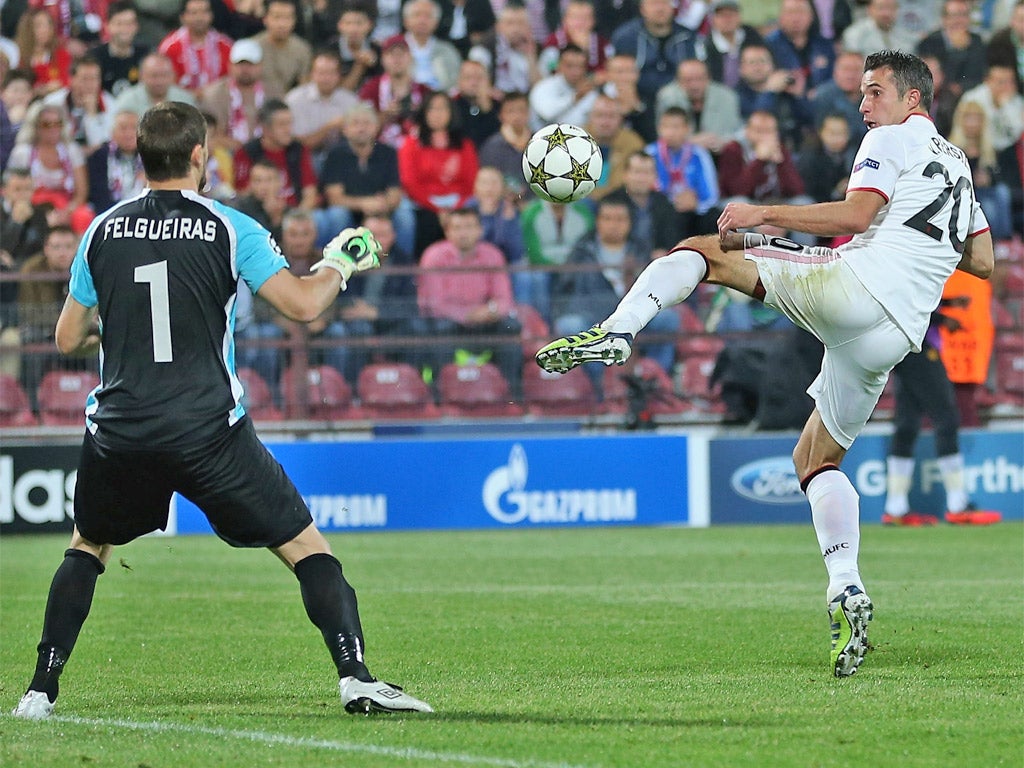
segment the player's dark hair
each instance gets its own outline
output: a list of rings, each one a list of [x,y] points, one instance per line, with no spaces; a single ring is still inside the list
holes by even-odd
[[[131,11],[137,14],[138,12],[137,8],[132,0],[113,0],[107,8],[106,17],[108,21],[118,14],[127,11]]]
[[[189,176],[192,152],[196,145],[205,146],[207,126],[203,115],[197,108],[182,102],[167,101],[159,103],[145,112],[139,124],[137,146],[147,179],[160,182]]]
[[[916,55],[896,50],[885,50],[867,55],[864,65],[864,72],[888,67],[892,73],[898,95],[902,98],[911,89],[918,90],[921,96],[920,107],[926,111],[930,110],[934,94],[934,87],[931,73],[926,63]]]

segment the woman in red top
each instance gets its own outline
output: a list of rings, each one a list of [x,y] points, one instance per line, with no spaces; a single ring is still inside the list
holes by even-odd
[[[44,96],[70,84],[71,55],[61,41],[52,17],[45,8],[37,8],[25,12],[18,24],[16,35],[16,43],[19,47],[21,66],[32,69],[36,76],[35,89],[36,96]]]
[[[416,206],[416,228],[415,249],[417,260],[425,247],[444,238],[438,214],[464,206],[473,193],[475,178],[479,164],[475,145],[461,132],[449,95],[442,93],[433,93],[424,102],[417,115],[415,132],[404,140],[398,151],[398,160],[400,181],[408,196]]]

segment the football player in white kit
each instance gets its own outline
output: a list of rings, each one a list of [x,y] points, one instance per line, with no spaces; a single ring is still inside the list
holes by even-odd
[[[883,51],[866,57],[860,111],[869,129],[856,156],[844,200],[800,206],[729,203],[718,220],[719,234],[689,238],[646,268],[609,318],[585,332],[553,341],[536,353],[540,367],[560,373],[587,361],[622,364],[629,355],[633,339],[658,311],[685,300],[701,281],[729,286],[772,306],[821,340],[825,347],[821,372],[807,391],[817,402],[792,453],[795,467],[811,507],[813,522],[829,577],[826,597],[832,633],[831,667],[836,677],[852,676],[864,658],[873,606],[859,574],[859,496],[839,464],[872,413],[892,368],[911,350],[918,351],[931,313],[938,305],[945,280],[957,268],[986,279],[993,269],[993,248],[987,222],[975,198],[970,169],[963,153],[939,135],[928,114],[934,90],[928,66],[916,56],[898,51]],[[786,239],[738,231],[766,224],[819,236],[853,235],[853,240],[837,248],[805,247]]]

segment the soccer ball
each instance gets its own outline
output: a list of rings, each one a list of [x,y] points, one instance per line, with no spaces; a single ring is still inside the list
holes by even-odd
[[[523,154],[522,164],[524,175],[529,186],[537,196],[554,203],[564,204],[582,199],[593,191],[602,174],[603,160],[599,147],[592,137],[583,129],[570,124],[551,124],[540,129],[531,137]]]

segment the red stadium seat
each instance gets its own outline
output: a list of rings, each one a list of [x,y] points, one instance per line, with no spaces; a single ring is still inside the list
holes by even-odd
[[[1004,404],[1018,406],[1024,406],[1024,333],[1010,333],[1004,332],[996,336],[995,346],[996,374],[996,402]]]
[[[299,369],[291,368],[284,370],[281,381],[283,398],[288,407],[296,417],[307,417],[314,420],[337,421],[359,419],[365,416],[353,402],[353,395],[351,387],[341,373],[331,366],[307,366],[304,383],[300,378]],[[304,387],[304,391],[300,396],[300,387]],[[304,403],[306,410],[301,410]]]
[[[242,367],[236,371],[236,375],[243,384],[244,392],[243,402],[247,412],[254,421],[280,421],[285,417],[274,403],[270,388],[260,375],[254,369]]]
[[[647,410],[653,415],[682,413],[692,409],[690,405],[676,396],[671,378],[655,360],[644,357],[637,360],[630,371],[629,363],[625,366],[608,366],[605,370],[603,382],[603,409],[610,413],[625,413],[629,407],[629,388],[624,377],[631,374],[640,378],[648,385],[648,395],[646,401]]]
[[[54,370],[44,374],[37,392],[37,400],[42,424],[47,425],[67,426],[84,424],[84,410],[87,396],[100,382],[98,374],[87,371],[76,372]]]
[[[373,363],[363,367],[358,378],[357,389],[362,407],[368,417],[382,419],[400,418],[405,419],[437,418],[441,413],[433,401],[432,394],[419,373],[413,366],[406,363]]]
[[[33,426],[38,423],[31,409],[30,401],[26,393],[15,378],[4,374],[0,374],[0,428],[7,427],[14,427]]]
[[[540,348],[552,340],[549,326],[540,314],[533,306],[526,304],[516,304],[517,317],[521,326],[521,332],[520,336],[524,357],[531,360]]]
[[[526,408],[529,413],[536,415],[556,416],[579,415],[592,415],[597,408],[596,396],[589,377],[581,367],[577,367],[564,374],[549,373],[543,370],[532,361],[528,361],[524,366],[522,383]]]
[[[691,354],[681,360],[682,370],[682,390],[684,400],[697,409],[709,413],[723,414],[726,410],[724,403],[720,400],[717,388],[713,388],[710,383],[710,377],[714,369],[717,355],[713,354],[701,353],[703,354]]]
[[[514,416],[523,414],[521,406],[509,400],[509,386],[498,368],[492,362],[481,365],[459,365],[455,363],[448,363],[442,367],[439,375],[438,388],[442,413],[454,416]]]
[[[716,357],[725,345],[725,340],[720,336],[702,333],[681,336],[676,343],[677,360],[683,361],[692,356],[704,357],[708,356]]]

